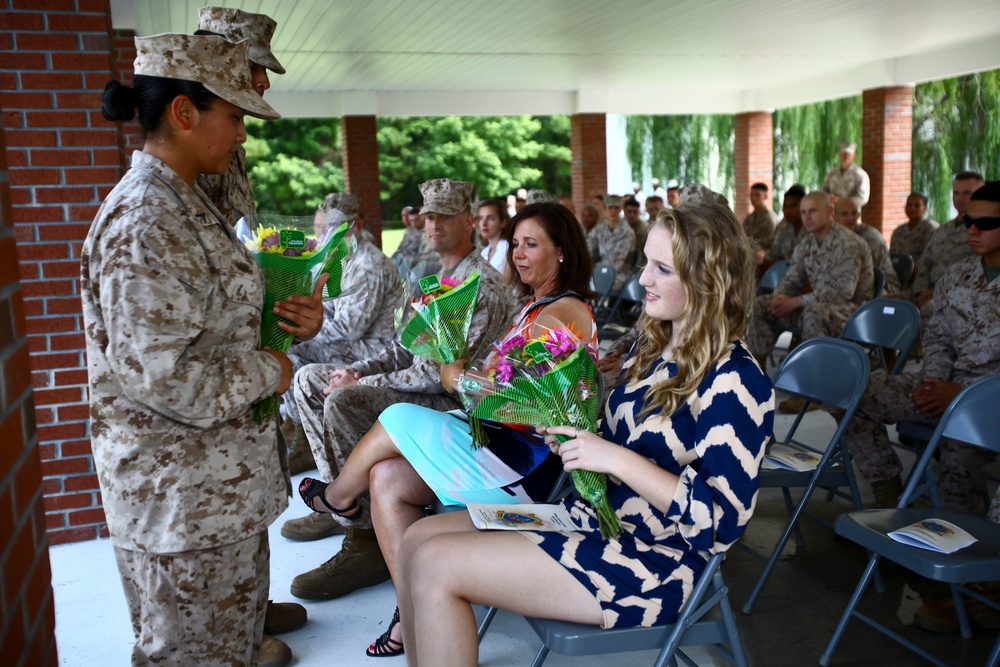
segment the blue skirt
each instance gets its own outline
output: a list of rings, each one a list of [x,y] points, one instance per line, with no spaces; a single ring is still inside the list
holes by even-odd
[[[493,422],[483,422],[489,437],[488,446],[473,450],[470,428],[463,413],[443,412],[413,404],[398,403],[382,411],[379,420],[403,456],[445,505],[466,505],[470,503],[528,503],[544,501],[561,471],[561,460],[550,452],[542,437],[530,430],[521,431]]]

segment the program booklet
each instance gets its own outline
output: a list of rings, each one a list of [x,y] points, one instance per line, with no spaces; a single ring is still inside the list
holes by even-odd
[[[888,533],[889,537],[898,542],[912,546],[949,554],[974,543],[978,540],[961,528],[949,522],[933,518],[929,518]]]
[[[468,510],[473,522],[479,530],[522,530],[545,531],[579,531],[583,529],[572,518],[563,505],[553,504],[468,504]]]
[[[821,459],[821,455],[813,452],[795,449],[790,447],[784,447],[779,445],[772,448],[770,452],[764,456],[762,467],[766,469],[780,469],[801,472],[811,471],[816,469]]]

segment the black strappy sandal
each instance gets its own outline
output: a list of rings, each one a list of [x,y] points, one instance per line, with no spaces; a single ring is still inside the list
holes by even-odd
[[[397,606],[394,613],[388,628],[366,651],[366,655],[370,657],[392,657],[404,654],[404,647],[402,643],[391,638],[392,629],[400,622],[399,617],[399,610]]]
[[[305,477],[299,486],[300,497],[310,509],[316,512],[329,513],[340,524],[346,527],[350,527],[356,524],[362,514],[359,500],[355,499],[351,506],[345,509],[339,509],[332,506],[325,498],[325,492],[329,484],[317,479]],[[318,497],[329,512],[325,512],[322,508],[315,507],[312,501]]]

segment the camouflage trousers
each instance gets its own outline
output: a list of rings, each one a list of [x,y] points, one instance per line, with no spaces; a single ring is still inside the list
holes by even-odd
[[[933,425],[938,420],[917,412],[912,405],[910,393],[923,383],[923,373],[904,373],[892,376],[881,370],[873,372],[870,384],[843,437],[861,474],[871,482],[890,480],[902,473],[902,464],[888,437],[885,424],[903,421],[916,421]],[[936,473],[938,490],[943,506],[967,509],[975,507],[981,497],[990,466],[995,457],[992,452],[944,438],[939,445],[941,457]]]
[[[245,667],[257,664],[263,632],[269,587],[269,551],[267,531],[247,539],[218,548],[167,554],[148,553],[115,548],[115,554],[136,639],[132,654],[132,666],[223,667]]]
[[[307,369],[310,384],[318,384],[322,378],[321,396],[323,387],[326,387],[330,376],[334,370],[344,368],[358,361],[353,355],[330,353],[322,357],[315,353],[314,340],[294,346],[288,353],[293,369],[293,388],[297,383],[297,376]],[[297,424],[302,423],[302,418],[292,389],[283,395],[283,403],[286,415]],[[329,346],[331,350],[335,347]]]
[[[296,374],[293,389],[303,427],[315,458],[320,479],[331,480],[337,476],[357,443],[373,426],[383,410],[397,403],[412,403],[439,410],[449,410],[461,407],[457,400],[446,394],[431,394],[400,391],[392,388],[357,385],[339,388],[327,395],[322,394],[328,383],[329,371],[318,369],[314,372],[311,365],[305,367]],[[363,516],[357,526],[364,528],[371,527],[367,496],[362,498]]]
[[[802,341],[817,337],[837,337],[850,317],[858,306],[850,302],[836,304],[815,302],[788,315],[779,317],[771,314],[767,308],[773,295],[767,294],[758,296],[754,303],[751,321],[746,337],[746,342],[753,355],[765,356],[770,354],[781,332],[792,326],[796,325],[800,328]]]

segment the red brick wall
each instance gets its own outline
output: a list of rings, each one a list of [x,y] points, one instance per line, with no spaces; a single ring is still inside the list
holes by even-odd
[[[41,468],[36,433],[23,296],[20,288],[3,129],[0,125],[0,541],[0,655],[5,666],[58,665],[54,635],[54,611],[44,513],[41,492]],[[0,93],[0,106],[6,94]]]
[[[376,116],[342,116],[341,121],[345,191],[359,198],[360,213],[365,223],[365,228],[375,235],[378,245],[381,246],[382,217],[381,208]]]
[[[112,38],[112,53],[119,80],[130,85],[134,75],[134,61],[136,56],[135,41],[135,32],[131,30],[114,30]],[[143,144],[141,128],[137,120],[122,124],[124,156],[123,164],[129,164],[131,153],[135,150],[141,149]]]
[[[773,201],[773,118],[771,112],[751,112],[734,115],[735,144],[734,149],[735,173],[735,200],[732,204],[737,217],[741,220],[753,210],[749,200],[750,188],[754,183],[761,182],[767,184]]]
[[[597,194],[608,191],[607,169],[606,114],[594,113],[582,113],[571,116],[572,186],[572,195],[577,212]]]
[[[54,544],[107,535],[90,448],[85,359],[79,292],[80,248],[100,203],[120,177],[124,168],[121,131],[100,116],[100,95],[107,80],[116,76],[111,49],[110,8],[107,0],[0,0],[0,79],[3,85],[2,109],[21,282],[24,298],[41,468],[49,541]]]
[[[880,88],[863,91],[862,167],[868,172],[871,182],[871,192],[869,202],[863,209],[863,221],[881,230],[888,240],[894,229],[907,221],[904,211],[906,197],[911,190],[912,121],[913,90],[910,86]]]

